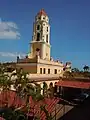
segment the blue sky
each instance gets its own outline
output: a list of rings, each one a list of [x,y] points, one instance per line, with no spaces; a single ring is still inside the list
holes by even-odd
[[[52,48],[51,55],[54,59],[58,59],[63,62],[70,61],[72,62],[73,67],[77,67],[81,69],[84,65],[88,65],[90,66],[90,19],[90,0],[43,0],[0,0],[0,61],[14,61],[16,60],[16,56],[19,54],[23,56],[28,53],[30,52],[29,44],[32,38],[32,31],[34,18],[38,11],[42,8],[44,8],[50,19],[51,31],[51,42]]]

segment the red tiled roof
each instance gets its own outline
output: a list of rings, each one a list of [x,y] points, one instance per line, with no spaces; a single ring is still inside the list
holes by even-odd
[[[41,9],[38,14],[38,15],[42,15],[47,16],[46,11],[45,13],[44,9]]]
[[[77,88],[86,89],[90,89],[90,82],[86,82],[74,81],[60,81],[55,84],[58,86],[68,87]]]
[[[53,99],[48,98],[43,99],[45,100],[38,101],[34,101],[32,98],[32,97],[29,98],[30,108],[31,106],[30,113],[28,114],[33,113],[37,116],[38,115],[40,115],[40,117],[42,120],[46,120],[46,116],[44,112],[42,110],[41,112],[40,106],[42,105],[46,105],[46,108],[50,114],[52,112],[55,106],[59,101],[61,99],[57,98],[51,98]],[[12,105],[16,107],[17,108],[23,106],[25,106],[25,100],[20,98],[14,91],[10,91],[6,92],[2,92],[2,94],[0,94],[0,105],[2,108],[4,104],[8,102],[8,106],[12,106]],[[23,109],[22,110],[23,112]]]

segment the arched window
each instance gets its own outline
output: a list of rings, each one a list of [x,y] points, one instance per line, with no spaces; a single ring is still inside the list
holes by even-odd
[[[57,88],[56,83],[58,82],[55,82],[54,87],[54,92],[57,93]]]
[[[43,82],[43,88],[46,89],[48,88],[48,86],[46,82]]]
[[[46,41],[48,44],[48,35],[46,35]]]
[[[38,48],[36,48],[36,51],[39,52],[41,50]]]
[[[48,74],[50,74],[50,69],[48,69]]]
[[[40,41],[40,33],[37,33],[37,41]]]
[[[43,20],[45,20],[45,17],[43,17]]]
[[[46,73],[46,69],[44,67],[43,72],[44,75]]]
[[[48,31],[48,26],[47,28],[47,33]]]
[[[51,88],[53,87],[53,83],[51,82],[49,85],[50,89]]]
[[[57,74],[57,69],[55,69],[54,72],[54,74]]]
[[[42,68],[40,68],[40,74],[42,74]]]
[[[36,48],[36,55],[39,55],[40,57],[40,49],[38,48]]]
[[[40,30],[40,25],[37,25],[37,30]]]

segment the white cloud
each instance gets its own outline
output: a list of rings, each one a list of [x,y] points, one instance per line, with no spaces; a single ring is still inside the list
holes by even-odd
[[[13,22],[5,22],[1,21],[1,17],[0,20],[0,39],[20,39],[20,33],[18,32],[18,28],[16,24]]]
[[[0,56],[3,57],[16,58],[17,56],[21,57],[21,58],[26,56],[26,54],[22,53],[16,53],[18,52],[13,53],[9,52],[0,52]]]

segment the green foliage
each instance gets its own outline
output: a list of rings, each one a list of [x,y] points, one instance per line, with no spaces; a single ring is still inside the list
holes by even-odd
[[[79,72],[79,69],[78,68],[74,68],[73,67],[72,72]]]
[[[43,81],[43,93],[44,97],[47,97],[48,95],[48,86],[45,81],[44,83]]]
[[[86,71],[84,73],[83,71],[83,76],[86,78],[90,78],[90,72]]]
[[[3,91],[11,90],[10,89],[11,85],[13,84],[15,89],[18,96],[25,100],[26,100],[26,106],[27,110],[25,111],[29,111],[30,110],[30,106],[29,99],[31,95],[33,97],[31,98],[35,101],[39,101],[44,99],[44,97],[46,97],[48,93],[48,87],[46,83],[44,82],[43,86],[43,90],[40,85],[33,81],[33,84],[32,81],[27,78],[28,73],[25,73],[21,68],[20,70],[18,69],[17,68],[16,73],[11,74],[11,76],[10,76],[6,74],[5,73],[6,69],[5,71],[6,67],[2,65],[0,65],[0,89],[1,87]],[[16,110],[14,107],[14,110],[7,110],[9,111],[4,114],[4,118],[6,118],[8,120],[16,120],[16,117],[20,116],[19,115],[23,116],[23,114],[20,109],[16,108]],[[47,118],[47,120],[51,120],[47,110],[46,110],[44,106],[43,110],[46,114]],[[16,75],[16,79],[12,80],[11,78],[12,78],[13,75],[15,77]],[[44,95],[41,95],[41,90],[45,91],[44,92]],[[52,93],[52,87],[50,88],[51,90]],[[40,118],[36,118],[37,120]]]
[[[3,108],[5,109],[1,112],[3,113],[0,113],[1,116],[7,120],[27,120],[27,117],[23,112],[19,111],[14,111],[15,108]]]
[[[73,74],[71,72],[67,71],[65,71],[63,75],[63,77],[68,78],[74,77],[73,76]]]
[[[5,74],[5,72],[6,66],[5,68],[2,64],[0,67],[0,88],[2,88],[4,90],[9,90],[9,89],[11,85],[11,81],[12,83],[11,78],[12,77],[8,76],[8,74]]]
[[[82,78],[80,79],[85,78],[87,78],[85,79],[90,78],[90,76],[89,67],[87,66],[85,66],[83,67],[84,71],[80,71],[78,68],[73,68],[71,72],[65,71],[63,75],[63,77],[68,78],[73,78],[71,79],[76,78]]]
[[[83,67],[84,71],[87,71],[88,72],[90,68],[88,68],[90,67],[86,65]]]

